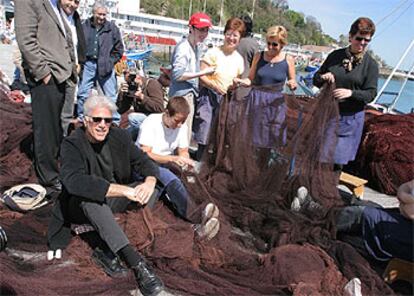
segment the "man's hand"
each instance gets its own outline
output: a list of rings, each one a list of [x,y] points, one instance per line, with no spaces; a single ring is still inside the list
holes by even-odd
[[[141,89],[139,87],[139,91],[138,89],[134,94],[134,98],[138,101],[142,101],[144,97],[144,95]]]
[[[42,79],[43,82],[46,86],[48,84],[52,76],[50,72],[49,74]]]
[[[153,177],[147,177],[144,183],[140,184],[134,188],[135,201],[139,202],[142,206],[143,205],[147,204],[150,198],[154,192],[156,181],[157,180]]]
[[[191,159],[186,157],[180,156],[175,156],[177,155],[173,156],[172,157],[172,162],[176,163],[178,165],[182,168],[186,167],[190,167],[190,168],[194,167],[194,161]]]
[[[333,74],[330,72],[326,72],[328,73],[323,74],[320,76],[322,80],[324,80],[328,82],[329,83],[333,83],[335,82],[335,78]]]
[[[129,92],[128,91],[128,83],[124,82],[122,82],[120,86],[120,92],[125,93]]]
[[[348,98],[352,96],[352,90],[343,88],[338,88],[333,91],[333,93],[334,97],[338,100],[342,100]]]

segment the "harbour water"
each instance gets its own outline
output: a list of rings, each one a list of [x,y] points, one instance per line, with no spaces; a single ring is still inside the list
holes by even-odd
[[[395,109],[403,113],[407,113],[414,112],[414,81],[409,80],[402,91],[400,99],[396,103]],[[401,79],[397,80],[392,79],[389,83],[385,91],[394,92],[398,92],[405,81]],[[381,103],[389,103],[393,100],[393,96],[387,95],[382,95],[377,103],[383,104]],[[387,79],[380,78],[378,82],[378,89],[381,89]]]

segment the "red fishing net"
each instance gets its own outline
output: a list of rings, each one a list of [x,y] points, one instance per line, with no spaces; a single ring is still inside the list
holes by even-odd
[[[221,229],[217,236],[209,242],[198,241],[190,224],[178,218],[162,203],[158,203],[154,210],[145,209],[118,215],[120,224],[135,247],[141,251],[151,263],[170,291],[180,295],[342,295],[344,285],[354,277],[360,278],[364,295],[394,294],[353,247],[335,239],[334,218],[336,207],[342,204],[336,188],[337,178],[330,160],[336,140],[326,139],[325,132],[327,121],[338,116],[337,105],[330,96],[331,89],[325,89],[316,100],[285,95],[285,103],[281,102],[279,93],[272,100],[273,89],[255,89],[254,93],[246,89],[239,89],[224,99],[199,175],[183,174],[182,178],[195,202],[200,205],[208,200],[216,203],[220,210]],[[25,214],[14,213],[4,208],[0,209],[1,224],[9,236],[9,250],[0,254],[0,283],[3,294],[34,295],[125,295],[136,286],[133,277],[114,279],[107,277],[90,259],[91,249],[78,237],[74,238],[60,260],[46,261],[46,233],[50,212],[50,206]],[[316,201],[324,207],[318,211],[295,212],[290,210],[292,200],[299,186],[306,186]],[[276,139],[269,148],[257,143],[257,121],[272,125],[262,128],[271,131],[269,138]],[[271,114],[258,112],[252,106],[252,101],[265,102],[257,107],[272,110]],[[265,114],[267,118],[258,120],[255,114]],[[280,136],[286,131],[287,137]]]
[[[365,122],[364,133],[356,161],[353,165],[353,169],[361,176],[368,180],[370,186],[388,194],[395,195],[399,186],[404,183],[414,179],[414,114],[398,115],[386,114],[388,115],[374,116]]]

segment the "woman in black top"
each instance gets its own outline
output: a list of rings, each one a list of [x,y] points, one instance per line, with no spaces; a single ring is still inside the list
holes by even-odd
[[[324,83],[335,83],[336,87],[332,94],[338,101],[340,117],[338,127],[336,120],[330,122],[327,133],[328,137],[326,145],[330,144],[333,141],[337,141],[333,159],[337,169],[355,159],[359,144],[361,139],[364,121],[364,109],[365,105],[373,100],[377,93],[377,85],[379,72],[377,63],[366,51],[369,43],[375,32],[375,24],[368,18],[360,17],[352,24],[349,34],[350,46],[335,51],[330,54],[313,78],[313,84],[320,88]]]

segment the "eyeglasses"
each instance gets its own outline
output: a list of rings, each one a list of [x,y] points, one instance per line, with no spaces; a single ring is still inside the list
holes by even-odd
[[[240,34],[238,33],[225,33],[225,35],[224,33],[225,37],[232,38],[240,38]]]
[[[371,40],[371,38],[366,38],[358,36],[354,38],[356,39],[354,40],[360,41],[358,42],[362,42],[364,39],[366,43],[369,43]]]
[[[108,124],[108,125],[112,123],[113,122],[113,118],[97,117],[91,117],[87,116],[92,119],[93,123],[101,123],[102,121],[102,120],[106,123],[104,124]]]
[[[274,47],[277,47],[279,44],[275,42],[267,42],[267,44],[270,48],[270,46]]]

